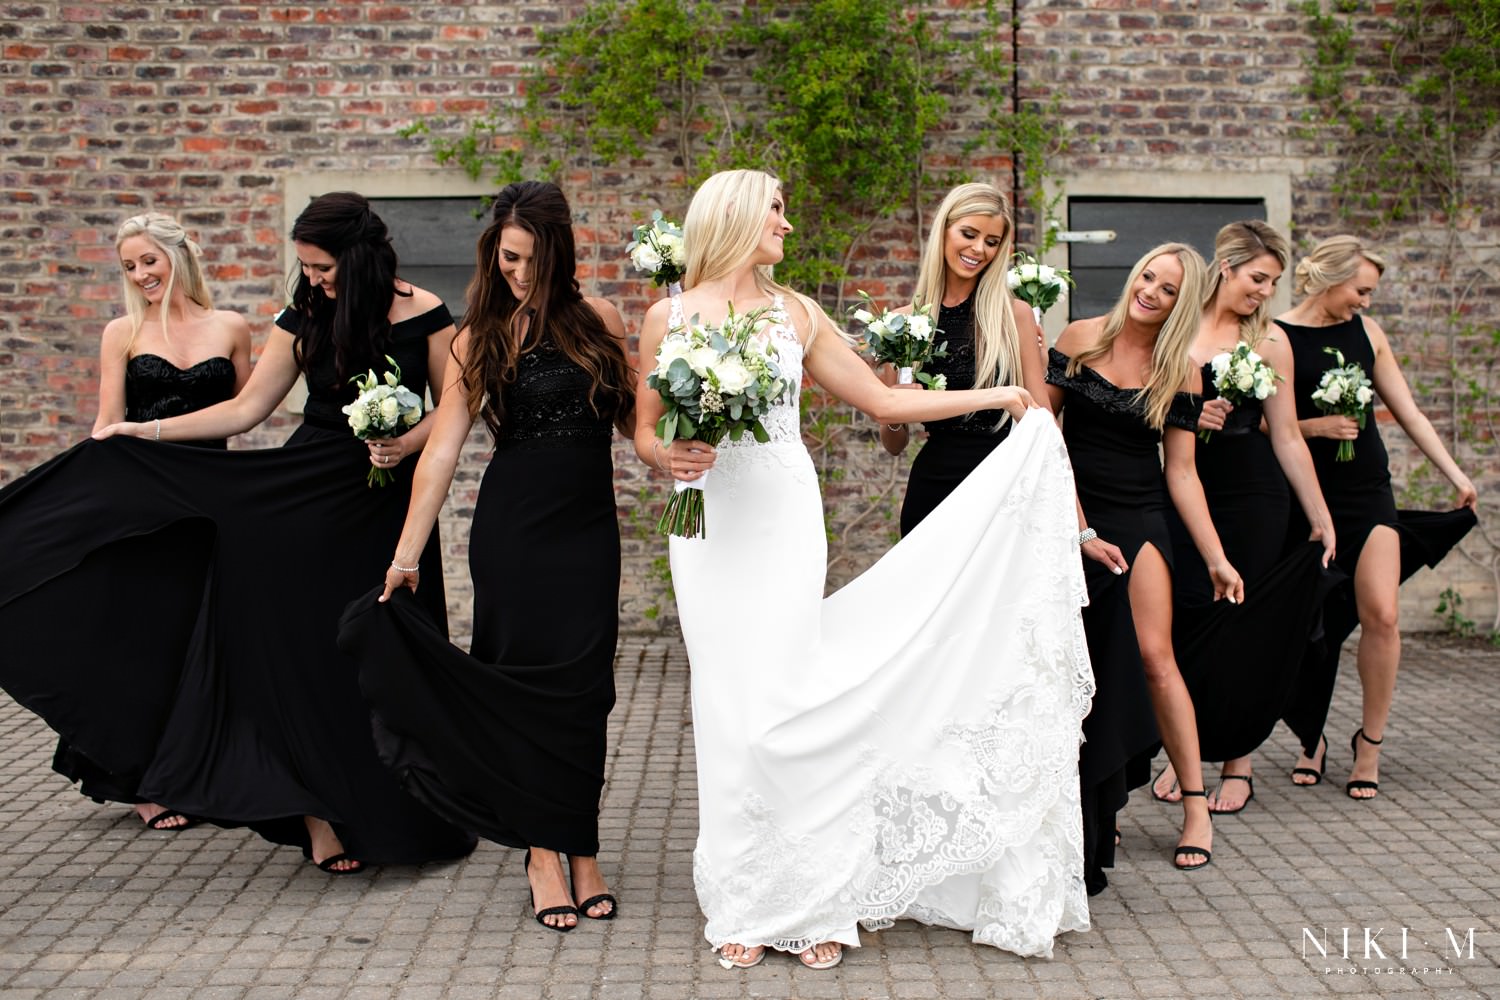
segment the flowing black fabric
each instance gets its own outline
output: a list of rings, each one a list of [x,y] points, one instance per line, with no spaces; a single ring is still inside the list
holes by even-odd
[[[1388,460],[1372,401],[1365,425],[1354,441],[1354,458],[1343,463],[1335,460],[1339,442],[1328,438],[1308,438],[1307,442],[1322,491],[1334,522],[1338,549],[1335,561],[1347,580],[1332,590],[1324,604],[1324,643],[1307,649],[1285,717],[1309,757],[1316,756],[1336,682],[1341,645],[1359,624],[1353,582],[1359,559],[1371,531],[1378,526],[1391,526],[1398,534],[1400,549],[1400,578],[1403,582],[1424,565],[1435,567],[1478,521],[1468,508],[1440,512],[1397,509],[1392,491]],[[1375,354],[1358,313],[1348,320],[1325,327],[1308,327],[1276,321],[1286,332],[1294,354],[1297,415],[1300,421],[1325,416],[1312,398],[1324,373],[1339,363],[1325,348],[1340,350],[1346,363],[1360,363],[1367,376],[1373,375]],[[1295,507],[1289,520],[1289,537],[1306,537],[1308,523]]]
[[[349,605],[341,621],[340,645],[359,661],[361,686],[374,712],[379,753],[406,790],[452,822],[498,843],[590,856],[598,853],[598,809],[604,778],[606,721],[615,699],[613,663],[618,623],[620,544],[612,475],[610,419],[594,414],[588,400],[589,376],[547,342],[522,358],[515,383],[505,388],[506,426],[481,484],[470,538],[470,563],[474,585],[474,638],[470,654],[451,646],[404,590],[379,604],[377,589]]]
[[[221,452],[128,438],[83,442],[0,492],[0,542],[19,562],[0,586],[0,629],[8,638],[0,684],[96,766],[128,783],[139,798],[225,825],[248,825],[272,841],[308,847],[303,815],[327,818],[350,855],[370,863],[407,863],[461,856],[473,848],[474,838],[444,822],[400,790],[375,753],[367,709],[358,695],[355,665],[336,648],[337,620],[344,605],[382,576],[408,506],[411,462],[397,469],[394,485],[367,488],[368,450],[347,429],[304,424],[284,449]],[[436,535],[422,558],[430,585],[422,596],[434,621],[446,626]],[[425,390],[425,335],[403,375],[415,392]]]
[[[125,366],[125,420],[143,422],[179,416],[232,398],[237,375],[231,359],[216,356],[183,369],[153,353],[130,357]],[[110,557],[86,560],[79,573],[101,575],[89,588],[108,594],[118,587],[137,585],[128,577],[111,579],[111,567],[139,566],[152,577],[150,584],[168,607],[167,613],[185,616],[196,614],[205,573],[191,562],[191,553],[202,548],[207,538],[199,531],[185,530],[156,537],[144,536],[115,543],[119,547]],[[80,791],[96,801],[141,802],[137,789],[141,773],[113,774],[62,739],[58,740],[52,768],[80,785]],[[154,670],[136,671],[122,663],[114,678],[127,680],[116,692],[123,716],[111,722],[145,719],[147,726],[169,703],[172,690],[158,690],[150,684],[130,684],[129,678],[140,675],[161,679],[172,674]],[[115,606],[107,603],[89,623],[102,636],[128,634],[139,626],[135,621],[114,619]],[[42,620],[64,621],[71,612],[66,606],[48,608],[39,603],[30,608]],[[162,566],[173,567],[185,558],[196,568],[179,579],[161,572]],[[192,619],[173,621],[168,627],[181,638],[191,635]],[[225,438],[182,443],[221,450],[228,446]],[[45,647],[12,652],[45,661]],[[127,658],[139,654],[136,646],[122,653]],[[158,547],[177,547],[163,558]]]
[[[1263,402],[1250,398],[1235,406],[1224,429],[1196,444],[1195,463],[1210,514],[1226,556],[1244,581],[1245,599],[1240,607],[1213,601],[1213,585],[1207,569],[1175,509],[1168,512],[1175,549],[1173,643],[1180,670],[1195,707],[1201,759],[1226,761],[1250,753],[1272,733],[1294,688],[1306,648],[1321,632],[1321,601],[1344,574],[1321,567],[1322,546],[1302,543],[1284,547],[1291,504],[1290,490],[1268,437],[1260,430]],[[1205,400],[1217,397],[1211,366],[1203,366]],[[1227,628],[1251,641],[1221,642]]]
[[[989,410],[953,418],[924,422],[928,437],[913,462],[900,515],[900,531],[904,537],[957,487],[1010,432],[1011,422],[1004,410]],[[976,349],[974,337],[973,295],[957,305],[940,307],[935,342],[946,343],[945,356],[926,361],[922,370],[930,375],[943,375],[950,390],[972,389],[975,379]]]
[[[1080,756],[1085,848],[1085,876],[1091,895],[1101,891],[1108,882],[1103,869],[1113,867],[1115,815],[1125,804],[1130,790],[1144,783],[1149,773],[1141,761],[1158,742],[1157,730],[1131,613],[1127,573],[1118,576],[1093,560],[1083,559],[1090,600],[1082,615],[1097,687],[1091,712],[1084,722],[1085,741]],[[1048,382],[1064,389],[1063,432],[1086,521],[1102,539],[1118,546],[1131,566],[1144,546],[1154,546],[1171,569],[1175,560],[1167,514],[1171,506],[1159,455],[1161,433],[1147,425],[1137,389],[1120,389],[1089,367],[1067,376],[1068,357],[1055,349],[1049,352]],[[1197,423],[1193,398],[1180,394],[1167,418],[1170,426],[1192,429]]]

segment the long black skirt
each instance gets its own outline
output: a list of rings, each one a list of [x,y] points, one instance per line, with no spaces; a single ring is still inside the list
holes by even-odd
[[[342,622],[339,644],[359,661],[361,686],[376,715],[376,742],[382,757],[407,791],[452,822],[500,844],[591,856],[598,853],[598,812],[605,771],[607,717],[615,701],[613,663],[618,625],[620,543],[608,444],[562,445],[498,450],[485,474],[474,516],[469,552],[474,588],[474,642],[469,654],[451,645],[405,589],[382,605],[375,590],[349,605]]]
[[[403,521],[409,494],[409,471],[389,488],[366,488],[367,450],[350,436],[304,428],[285,449],[219,452],[133,439],[83,442],[0,492],[0,543],[16,562],[0,583],[0,634],[7,635],[0,686],[53,727],[104,787],[225,825],[247,825],[274,842],[308,846],[302,815],[327,818],[352,856],[371,863],[406,863],[462,856],[474,847],[473,837],[441,820],[399,789],[375,753],[369,714],[359,695],[355,665],[336,647],[337,621],[343,605],[382,577]],[[423,556],[433,619],[443,621],[440,564],[435,543]]]

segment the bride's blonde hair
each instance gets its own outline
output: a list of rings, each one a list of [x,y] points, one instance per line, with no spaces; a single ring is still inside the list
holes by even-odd
[[[1144,401],[1146,423],[1154,429],[1161,430],[1174,397],[1186,382],[1193,368],[1189,348],[1199,329],[1206,268],[1200,255],[1188,245],[1169,242],[1151,249],[1137,261],[1125,283],[1121,296],[1107,317],[1097,344],[1073,356],[1066,369],[1068,375],[1074,375],[1087,363],[1107,356],[1126,323],[1134,284],[1155,257],[1174,255],[1181,264],[1183,275],[1172,310],[1161,326],[1154,343],[1150,368],[1144,384],[1136,398]]]
[[[756,170],[737,169],[719,172],[709,177],[696,191],[688,207],[683,226],[686,267],[683,283],[684,290],[731,273],[749,262],[759,245],[773,200],[781,189],[781,180],[770,174]],[[756,287],[767,296],[779,295],[800,302],[811,324],[807,346],[811,345],[819,327],[816,317],[827,313],[811,298],[775,281],[771,265],[755,265],[753,270]]]

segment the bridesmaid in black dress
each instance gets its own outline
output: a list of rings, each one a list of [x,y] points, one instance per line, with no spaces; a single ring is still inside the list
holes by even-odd
[[[1009,203],[1003,193],[988,183],[967,183],[950,190],[937,211],[920,263],[914,303],[938,303],[936,342],[947,344],[946,356],[925,362],[924,372],[945,375],[947,388],[957,390],[1020,383],[1038,400],[1045,398],[1045,373],[1041,354],[1035,347],[1039,335],[1031,308],[1011,297],[1005,278],[1013,247],[1013,225]],[[1011,425],[1006,411],[986,411],[923,423],[929,437],[912,464],[900,518],[901,534],[905,535],[952,492],[1008,434]],[[910,440],[908,424],[881,424],[881,443],[891,455],[900,455]]]
[[[1318,784],[1326,766],[1327,742],[1321,738],[1340,644],[1357,623],[1361,629],[1357,660],[1362,690],[1362,725],[1351,737],[1352,768],[1345,792],[1352,798],[1365,801],[1378,795],[1378,762],[1393,699],[1401,649],[1398,621],[1399,582],[1422,562],[1433,566],[1473,523],[1478,492],[1446,450],[1439,435],[1415,403],[1382,327],[1364,315],[1384,269],[1384,261],[1350,235],[1323,240],[1296,268],[1296,289],[1303,301],[1276,320],[1289,337],[1296,364],[1295,397],[1299,420],[1339,537],[1338,566],[1353,579],[1353,607],[1340,615],[1332,598],[1328,612],[1329,654],[1320,675],[1327,680],[1322,690],[1304,691],[1296,716],[1288,718],[1305,745],[1292,776],[1297,784]],[[1391,486],[1388,458],[1372,408],[1362,429],[1352,417],[1322,414],[1311,397],[1325,371],[1338,363],[1325,349],[1339,349],[1347,363],[1361,364],[1378,396],[1410,438],[1457,490],[1457,512],[1420,519],[1397,514]],[[1341,441],[1354,441],[1353,460],[1337,462],[1336,453]]]
[[[152,212],[130,217],[117,230],[115,244],[121,267],[122,293],[127,315],[107,323],[101,339],[99,405],[94,430],[123,419],[144,422],[190,412],[233,397],[250,375],[250,330],[243,316],[231,310],[215,310],[201,267],[199,248],[175,219],[163,213]],[[193,819],[155,803],[142,802],[136,792],[140,775],[111,775],[61,739],[52,763],[55,770],[80,784],[80,791],[94,799],[132,803],[143,822],[154,830],[179,830],[193,824]],[[205,447],[226,448],[223,438],[192,443]]]
[[[559,187],[545,182],[507,185],[494,200],[493,220],[478,242],[476,272],[433,435],[417,467],[410,508],[383,587],[348,606],[339,643],[359,660],[363,688],[375,712],[379,751],[408,791],[449,820],[500,844],[527,849],[526,867],[537,922],[564,933],[580,918],[613,919],[616,905],[597,866],[599,804],[604,779],[606,721],[614,703],[613,662],[617,630],[620,547],[611,458],[612,429],[630,427],[633,400],[623,321],[611,303],[579,293],[570,207]],[[476,504],[469,549],[474,588],[474,638],[469,655],[453,647],[416,605],[411,594],[429,587],[417,563],[446,495],[471,425],[481,416],[496,443]]]
[[[442,822],[398,789],[376,755],[352,663],[335,648],[338,614],[358,591],[357,574],[378,557],[381,535],[399,523],[410,483],[400,476],[387,488],[367,488],[361,466],[392,470],[421,449],[436,419],[430,414],[400,437],[359,443],[340,409],[357,395],[350,377],[389,370],[388,355],[399,365],[403,384],[421,396],[432,372],[437,392],[455,331],[448,311],[433,294],[396,278],[397,260],[386,227],[360,194],[339,192],[319,196],[297,217],[291,234],[300,269],[291,304],[281,314],[244,390],[229,401],[184,416],[105,427],[96,437],[124,434],[175,442],[246,432],[271,414],[301,374],[309,386],[303,421],[280,452],[232,452],[226,458],[254,455],[258,466],[234,463],[245,497],[272,486],[274,497],[235,507],[222,484],[180,490],[214,508],[219,560],[229,578],[213,586],[274,593],[290,578],[296,594],[275,609],[275,628],[240,637],[241,623],[224,621],[218,642],[260,662],[235,667],[213,662],[189,674],[182,687],[218,704],[218,711],[203,711],[181,697],[143,785],[183,812],[251,826],[274,841],[298,844],[321,869],[339,874],[360,871],[364,863],[406,863],[459,856],[473,849],[473,838]],[[436,538],[423,554],[433,584],[424,595],[434,618],[446,627]]]
[[[1287,239],[1261,220],[1227,224],[1217,232],[1201,324],[1189,352],[1200,371],[1207,410],[1229,414],[1225,423],[1196,445],[1196,468],[1213,521],[1230,562],[1241,572],[1249,596],[1243,615],[1263,618],[1262,642],[1208,650],[1203,657],[1185,655],[1200,619],[1213,616],[1213,585],[1179,518],[1173,518],[1175,615],[1174,635],[1184,676],[1195,701],[1203,759],[1224,761],[1218,789],[1209,796],[1209,809],[1216,813],[1238,813],[1253,795],[1250,751],[1267,737],[1282,714],[1316,612],[1320,570],[1335,552],[1335,532],[1298,424],[1292,386],[1293,358],[1284,334],[1270,332],[1269,300],[1291,257]],[[1234,407],[1218,396],[1211,360],[1233,348],[1245,342],[1284,380],[1264,402],[1250,397]],[[1320,546],[1302,546],[1282,564],[1292,492]],[[1169,764],[1152,788],[1159,800],[1177,801],[1175,773]]]
[[[1181,776],[1185,819],[1173,863],[1182,870],[1198,869],[1211,860],[1212,827],[1203,784],[1193,706],[1177,667],[1172,640],[1172,548],[1167,519],[1168,505],[1177,508],[1208,568],[1216,595],[1239,603],[1245,594],[1238,574],[1223,554],[1194,469],[1193,448],[1197,409],[1185,392],[1199,391],[1198,376],[1188,352],[1197,331],[1204,279],[1202,259],[1185,244],[1167,244],[1149,251],[1133,268],[1121,298],[1110,315],[1070,323],[1049,355],[1048,390],[1054,412],[1060,412],[1079,497],[1081,542],[1091,600],[1083,615],[1097,687],[1080,757],[1084,820],[1085,876],[1091,894],[1108,884],[1103,869],[1113,865],[1115,814],[1143,777],[1132,764],[1160,739]],[[1158,447],[1164,448],[1166,467],[1163,471]]]

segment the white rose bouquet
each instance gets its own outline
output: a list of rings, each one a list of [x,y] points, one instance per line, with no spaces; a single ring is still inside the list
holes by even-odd
[[[898,369],[898,381],[902,384],[911,384],[915,381],[931,389],[941,390],[946,388],[945,376],[931,376],[917,371],[927,360],[946,356],[946,343],[936,344],[935,337],[943,332],[935,326],[931,304],[915,306],[909,315],[893,311],[877,312],[878,308],[866,292],[859,291],[864,305],[851,308],[850,317],[866,327],[866,345],[875,361],[891,363]]]
[[[700,440],[714,447],[726,436],[737,442],[747,433],[762,444],[770,439],[760,419],[792,389],[775,361],[775,349],[763,332],[768,324],[764,308],[737,315],[731,307],[721,326],[702,325],[695,314],[685,329],[669,332],[657,351],[655,368],[647,375],[647,385],[659,393],[666,409],[655,431],[667,446],[677,439]],[[660,533],[690,538],[707,536],[703,488],[706,475],[691,483],[677,481],[657,526]]]
[[[350,379],[360,391],[354,402],[341,408],[356,437],[362,440],[397,437],[423,418],[423,402],[417,395],[400,383],[401,375],[400,368],[393,358],[386,356],[386,361],[394,368],[378,378],[373,370]],[[387,486],[394,478],[389,471],[372,465],[367,476],[367,486]]]
[[[1038,263],[1034,257],[1024,253],[1016,253],[1014,257],[1015,262],[1006,275],[1007,285],[1013,295],[1031,306],[1039,326],[1044,312],[1065,297],[1066,289],[1076,286],[1069,271]]]
[[[1241,341],[1233,350],[1215,355],[1209,362],[1214,375],[1213,383],[1220,396],[1236,406],[1251,398],[1263,401],[1277,392],[1276,383],[1283,378],[1257,353]],[[1211,439],[1212,431],[1200,429],[1199,438],[1206,442]]]
[[[685,260],[682,229],[664,218],[660,210],[652,212],[651,222],[637,227],[633,230],[633,239],[627,244],[627,252],[636,269],[651,276],[653,283],[658,286],[667,286],[672,294],[679,294],[681,290],[679,284],[685,272]]]
[[[1346,363],[1341,351],[1327,346],[1323,352],[1335,356],[1338,365],[1323,372],[1318,388],[1310,395],[1323,413],[1342,415],[1355,419],[1361,430],[1365,427],[1373,395],[1372,382],[1358,363]],[[1336,453],[1336,461],[1351,461],[1354,456],[1354,441],[1341,440]]]

